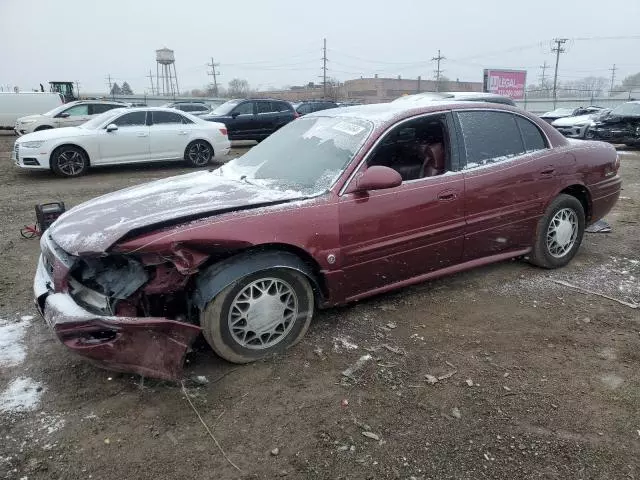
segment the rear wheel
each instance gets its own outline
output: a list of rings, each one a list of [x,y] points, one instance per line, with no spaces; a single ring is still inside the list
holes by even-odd
[[[534,247],[530,259],[531,263],[544,268],[557,268],[567,265],[576,253],[581,243],[585,227],[585,215],[584,208],[581,202],[573,196],[561,194],[552,201],[543,217],[539,220]]]
[[[214,155],[212,147],[208,142],[201,140],[197,140],[190,143],[187,147],[185,153],[185,159],[192,167],[202,167],[208,165]]]
[[[312,289],[305,275],[293,270],[280,268],[272,268],[249,275],[237,281],[220,292],[206,307],[201,315],[201,325],[204,336],[215,352],[224,359],[234,363],[248,363],[282,351],[298,342],[305,334],[310,324],[314,309],[314,298]]]
[[[76,146],[66,145],[57,148],[51,155],[51,169],[58,175],[65,177],[76,177],[85,174],[89,166],[89,161],[84,151]]]

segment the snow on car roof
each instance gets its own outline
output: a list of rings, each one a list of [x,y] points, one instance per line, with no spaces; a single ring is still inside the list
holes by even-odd
[[[377,126],[396,120],[400,118],[423,113],[443,111],[453,108],[471,107],[476,108],[501,109],[511,111],[518,110],[508,105],[474,101],[466,101],[450,99],[440,99],[422,103],[400,102],[383,103],[342,107],[315,112],[305,115],[305,118],[320,117],[345,117],[358,118],[371,121]]]

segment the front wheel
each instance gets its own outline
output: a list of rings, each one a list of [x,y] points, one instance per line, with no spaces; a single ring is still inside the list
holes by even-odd
[[[89,161],[84,151],[77,147],[70,145],[58,147],[51,156],[51,168],[57,175],[65,177],[75,177],[85,174],[89,166]]]
[[[273,268],[251,274],[237,281],[223,290],[206,306],[201,315],[201,325],[204,336],[214,351],[223,358],[234,363],[249,363],[282,351],[298,342],[305,334],[313,317],[314,305],[314,295],[308,280],[304,275],[294,270],[279,268]]]
[[[530,259],[532,264],[545,268],[558,268],[567,265],[577,252],[583,237],[585,226],[585,214],[583,205],[577,198],[562,193],[552,201],[544,215],[538,222],[534,247]]]
[[[192,167],[202,167],[207,165],[213,157],[213,150],[209,143],[202,140],[197,140],[190,143],[185,150],[185,159]]]

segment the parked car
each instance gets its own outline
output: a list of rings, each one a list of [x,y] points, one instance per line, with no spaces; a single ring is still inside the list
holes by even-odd
[[[64,99],[62,95],[57,93],[27,92],[12,93],[10,92],[0,92],[0,130],[14,130],[16,126],[16,121],[21,117],[48,111],[64,104]]]
[[[406,95],[399,97],[392,101],[392,103],[399,102],[412,102],[416,103],[428,101],[451,100],[485,102],[502,104],[515,106],[515,102],[511,98],[497,94],[482,92],[424,92],[419,94]]]
[[[595,113],[584,114],[576,116],[564,117],[554,120],[551,124],[561,133],[566,137],[573,138],[583,139],[590,124],[595,120],[608,114],[612,109],[602,109]]]
[[[294,103],[293,102],[293,106],[298,114],[302,116],[303,115],[314,112],[332,108],[335,108],[339,106],[336,102],[332,101],[318,100],[313,100],[311,101],[305,101]]]
[[[185,101],[180,101],[167,104],[163,106],[169,108],[174,108],[183,111],[188,112],[194,115],[199,116],[204,115],[210,113],[211,109],[207,104],[202,101],[193,101],[189,102]]]
[[[615,143],[625,144],[629,146],[636,146],[640,145],[640,101],[631,101],[623,104],[611,110],[608,114],[593,120],[590,124],[586,132],[585,137],[589,139],[600,140]]]
[[[246,363],[292,347],[305,334],[316,309],[336,306],[476,266],[522,257],[543,268],[564,267],[577,253],[585,227],[610,212],[620,195],[619,161],[614,147],[601,142],[572,143],[539,118],[513,107],[442,101],[415,106],[402,102],[327,110],[309,114],[289,124],[252,149],[218,169],[169,178],[111,193],[77,206],[58,219],[43,236],[34,287],[36,304],[61,341],[70,349],[107,367],[162,378],[179,378],[186,351],[201,331],[214,350],[229,362]]]
[[[201,117],[205,120],[224,123],[228,129],[229,139],[234,140],[254,140],[261,141],[283,126],[300,116],[288,101],[263,99],[252,99],[246,100],[238,99],[228,101],[216,108],[210,113]]]
[[[596,113],[602,110],[602,107],[594,106],[589,106],[585,107],[579,107],[575,108],[571,107],[564,107],[556,108],[555,110],[544,113],[539,117],[550,123],[560,118],[584,115],[589,114]]]
[[[226,155],[230,147],[225,126],[220,123],[206,122],[197,117],[173,109],[147,108],[112,109],[79,126],[40,131],[25,135],[15,142],[12,158],[18,167],[26,169],[49,169],[60,176],[75,177],[84,174],[92,166],[184,159],[190,166],[201,167],[206,165],[216,156]]]
[[[81,125],[94,117],[112,109],[125,107],[126,105],[121,102],[111,101],[89,100],[70,102],[55,108],[43,114],[26,116],[18,119],[15,124],[15,132],[19,135],[28,134],[37,131],[49,129],[76,126]]]

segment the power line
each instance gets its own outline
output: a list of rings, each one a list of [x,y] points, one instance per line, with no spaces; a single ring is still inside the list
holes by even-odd
[[[445,59],[445,57],[441,55],[441,52],[439,48],[438,52],[438,56],[431,59],[432,61],[436,61],[437,63],[437,69],[435,70],[436,76],[436,84],[435,88],[437,93],[439,90],[439,86],[441,73],[443,72],[440,68],[440,62]]]
[[[566,51],[562,46],[569,40],[566,38],[557,38],[552,41],[557,45],[550,50],[556,53],[556,59],[554,76],[553,95],[553,105],[554,109],[556,108],[557,98],[557,86],[558,70],[559,60],[560,54]]]
[[[217,97],[218,95],[218,90],[217,75],[221,75],[220,74],[216,69],[219,65],[219,63],[215,63],[213,57],[211,57],[211,63],[207,65],[211,68],[211,72],[207,73],[213,77],[213,91],[215,96]]]

